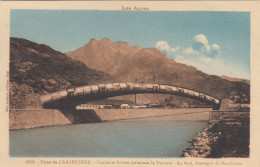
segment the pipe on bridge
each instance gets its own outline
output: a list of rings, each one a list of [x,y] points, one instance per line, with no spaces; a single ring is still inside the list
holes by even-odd
[[[200,101],[205,102],[212,105],[216,108],[219,108],[221,100],[203,93],[198,92],[190,89],[169,85],[156,84],[138,83],[108,83],[104,84],[100,84],[83,86],[64,90],[44,95],[40,97],[41,102],[43,105],[48,104],[59,102],[66,103],[70,102],[71,100],[74,101],[74,105],[81,104],[83,99],[89,101],[94,101],[98,99],[103,99],[111,97],[130,94],[149,93],[171,94],[186,97]]]

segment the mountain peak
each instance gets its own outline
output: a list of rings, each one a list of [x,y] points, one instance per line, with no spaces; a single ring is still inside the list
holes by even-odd
[[[105,38],[101,39],[92,38],[89,42],[89,43],[86,44],[93,43],[98,43],[111,42],[112,44],[112,42],[109,38]]]

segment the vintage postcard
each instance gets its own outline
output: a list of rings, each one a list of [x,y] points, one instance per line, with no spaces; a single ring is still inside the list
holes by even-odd
[[[260,15],[258,11],[259,2],[109,2],[1,2],[1,80],[1,135],[1,165],[6,166],[149,166],[260,166],[258,147],[259,116],[257,103],[259,96],[258,80],[259,66],[259,41]]]

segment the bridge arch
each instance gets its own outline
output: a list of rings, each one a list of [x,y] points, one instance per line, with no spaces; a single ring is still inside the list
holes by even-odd
[[[148,93],[152,93],[169,94],[181,96],[197,100],[211,105],[215,108],[219,108],[221,100],[203,93],[193,90],[176,86],[159,84],[137,83],[106,83],[104,84],[88,85],[60,91],[41,96],[40,100],[43,106],[55,106],[55,104],[59,106],[63,105],[70,104],[75,106],[86,102],[98,100],[116,96],[132,94]]]

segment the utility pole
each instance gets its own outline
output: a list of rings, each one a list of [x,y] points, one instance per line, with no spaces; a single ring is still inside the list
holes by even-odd
[[[136,104],[136,92],[135,94],[135,106]],[[135,83],[137,83],[137,77],[135,80]]]

